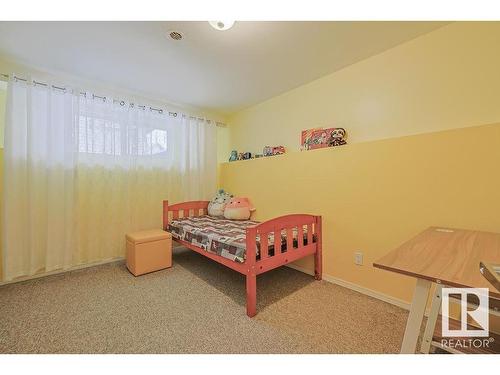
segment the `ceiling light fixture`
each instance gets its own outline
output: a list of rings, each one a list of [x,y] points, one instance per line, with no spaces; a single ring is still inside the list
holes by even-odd
[[[171,39],[176,40],[181,40],[183,36],[182,35],[180,32],[176,31],[169,31],[169,32],[168,36],[169,35]]]
[[[230,29],[233,25],[234,25],[235,21],[209,21],[209,24],[214,28],[217,30],[222,31]]]

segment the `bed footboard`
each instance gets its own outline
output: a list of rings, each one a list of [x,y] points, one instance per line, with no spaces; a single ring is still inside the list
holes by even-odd
[[[246,248],[247,292],[247,315],[251,317],[256,314],[256,275],[295,261],[309,255],[314,255],[315,271],[315,278],[320,281],[322,277],[322,239],[321,216],[301,214],[291,214],[272,219],[254,226],[247,229],[246,240]],[[257,237],[259,241],[259,259],[257,255]],[[269,237],[274,243],[269,244]]]

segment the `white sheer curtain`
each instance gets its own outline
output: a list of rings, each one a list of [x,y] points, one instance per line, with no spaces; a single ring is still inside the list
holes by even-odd
[[[10,280],[16,277],[71,267],[75,265],[124,256],[124,234],[131,230],[161,227],[161,200],[166,199],[173,201],[209,199],[216,187],[216,129],[213,123],[179,114],[176,118],[142,106],[95,97],[91,94],[82,95],[38,85],[11,80],[8,90],[4,158],[4,233],[3,237],[4,279]]]

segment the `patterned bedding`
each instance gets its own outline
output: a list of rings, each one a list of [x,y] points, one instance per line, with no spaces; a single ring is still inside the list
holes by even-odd
[[[231,260],[242,263],[245,261],[246,247],[246,228],[258,224],[258,222],[250,220],[243,221],[229,220],[221,218],[216,218],[205,215],[206,216],[193,217],[176,219],[169,223],[168,230],[172,235],[174,239],[183,240],[192,244],[209,252],[214,253]],[[270,257],[274,254],[274,234],[270,232],[268,240]],[[286,234],[283,230],[281,237],[282,250],[286,250]],[[293,230],[294,239],[294,246],[297,246],[297,228]],[[257,236],[257,259],[259,259],[260,242]],[[304,244],[307,244],[307,231],[304,227]]]

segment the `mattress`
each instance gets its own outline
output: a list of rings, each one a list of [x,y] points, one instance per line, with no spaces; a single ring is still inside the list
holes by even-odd
[[[243,263],[246,257],[246,229],[250,226],[258,224],[259,222],[250,220],[240,221],[213,217],[206,215],[197,217],[181,218],[173,220],[169,223],[167,230],[172,234],[173,239],[183,240],[208,252],[216,254],[228,259],[238,262]],[[268,237],[269,251],[270,256],[274,255],[274,233],[270,233]],[[282,251],[286,251],[286,231],[281,232],[281,243]],[[256,248],[257,259],[260,259],[260,240],[257,235],[256,241],[257,249]],[[294,241],[294,246],[297,246],[297,228],[293,230]],[[307,244],[307,227],[304,227],[304,244]]]

